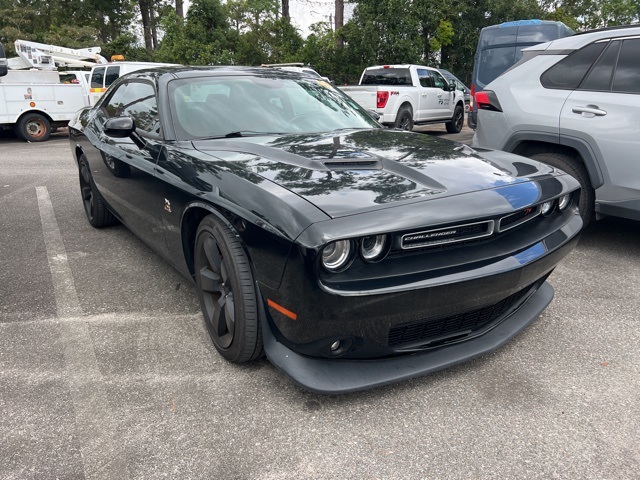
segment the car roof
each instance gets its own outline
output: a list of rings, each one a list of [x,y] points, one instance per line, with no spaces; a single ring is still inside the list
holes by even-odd
[[[543,50],[573,50],[584,46],[600,39],[633,36],[640,35],[640,25],[629,25],[624,26],[586,31],[572,36],[562,38],[541,44],[522,49],[528,51]]]
[[[129,78],[151,76],[158,78],[159,77],[169,76],[173,78],[184,78],[203,77],[231,75],[246,75],[271,77],[278,76],[284,78],[312,78],[308,74],[284,70],[279,68],[247,66],[196,66],[166,65],[134,71],[125,75]]]

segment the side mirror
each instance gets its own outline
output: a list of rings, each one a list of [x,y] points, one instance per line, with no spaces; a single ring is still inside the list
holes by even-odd
[[[146,142],[140,135],[136,133],[136,128],[134,120],[130,117],[115,117],[105,121],[104,130],[105,134],[113,138],[130,138],[136,146],[141,149],[146,146]]]
[[[458,88],[457,87],[455,80],[450,80],[449,83],[449,91],[454,91]]]
[[[104,128],[105,134],[111,137],[116,138],[125,138],[130,136],[134,133],[136,128],[134,120],[130,117],[116,117],[108,119],[105,123]]]

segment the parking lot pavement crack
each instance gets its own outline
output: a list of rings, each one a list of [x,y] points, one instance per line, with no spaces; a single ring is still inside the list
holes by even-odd
[[[104,386],[104,380],[98,367],[88,322],[70,322],[60,321],[60,339],[63,346],[69,389],[74,408],[78,440],[82,454],[85,477],[91,479],[128,479],[125,451],[116,434],[116,425]],[[82,313],[64,244],[55,216],[52,203],[46,187],[36,187],[37,196],[48,260],[51,272],[58,317],[61,321],[70,317],[80,317]]]

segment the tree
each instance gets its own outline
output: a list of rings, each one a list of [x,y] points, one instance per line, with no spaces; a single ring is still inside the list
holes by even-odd
[[[334,23],[335,21],[335,32],[339,32],[344,25],[344,0],[335,0]],[[341,36],[336,35],[336,46],[341,47],[345,44]]]
[[[161,25],[164,31],[164,36],[156,53],[156,59],[160,61],[185,64],[200,65],[233,64],[238,41],[238,34],[229,26],[227,8],[218,0],[194,0],[187,14],[184,24],[178,15],[174,12],[167,13],[161,20]]]

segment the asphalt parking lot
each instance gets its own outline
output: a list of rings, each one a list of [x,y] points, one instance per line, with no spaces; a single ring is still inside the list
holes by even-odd
[[[549,278],[557,296],[543,315],[517,338],[493,354],[429,376],[373,390],[336,397],[316,395],[300,390],[264,359],[245,366],[230,365],[217,354],[204,328],[194,287],[122,226],[97,231],[88,225],[82,207],[76,171],[64,131],[43,144],[27,144],[12,138],[0,138],[0,447],[0,479],[359,479],[635,479],[640,469],[640,222],[604,218],[583,235],[579,245]],[[437,126],[416,128],[420,132],[471,143],[470,131],[450,136]]]

